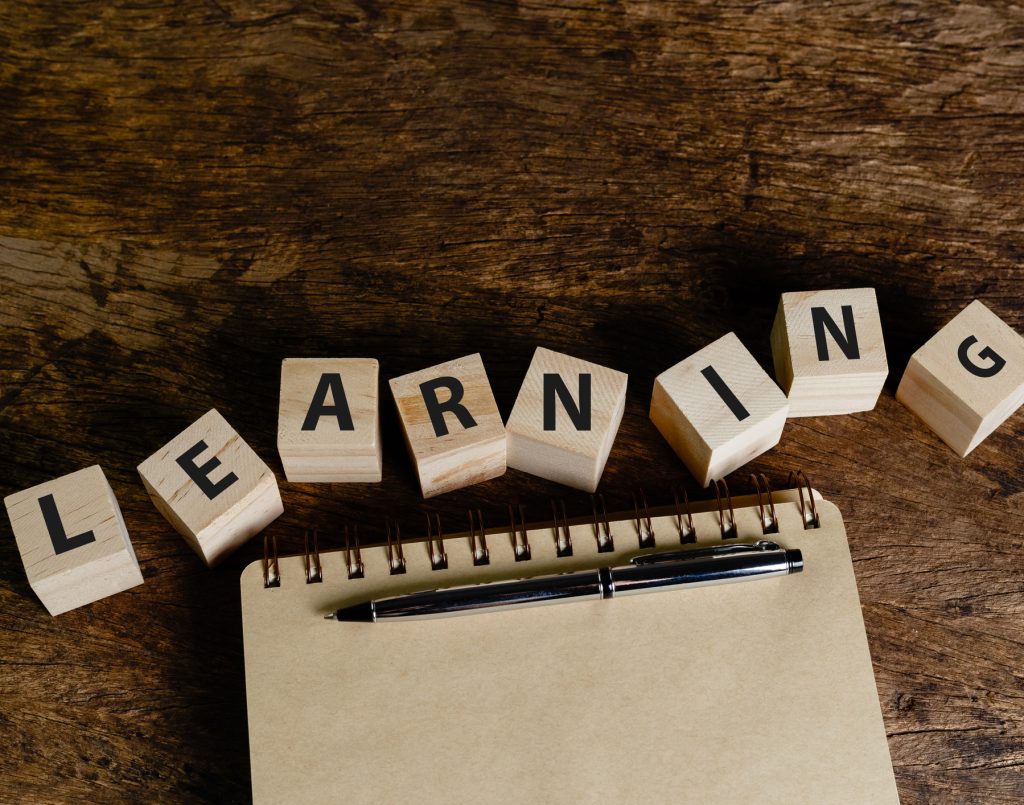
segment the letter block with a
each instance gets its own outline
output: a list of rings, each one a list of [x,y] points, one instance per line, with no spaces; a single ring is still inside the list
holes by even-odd
[[[502,475],[506,470],[506,433],[480,355],[474,354],[389,380],[409,450],[414,462],[424,498],[428,498]]]
[[[543,348],[537,347],[506,426],[508,437],[508,466],[588,492],[596,490],[622,418],[626,399],[627,374]]]
[[[976,299],[958,314],[912,356],[897,391],[897,399],[924,421],[946,444],[963,458],[1024,404],[1024,339],[981,302]]]
[[[289,358],[282,362],[278,430],[278,449],[287,480],[293,482],[379,482],[383,476],[378,401],[378,361],[374,359],[348,358]]]
[[[876,296],[873,288],[784,293],[781,297],[771,336],[771,342],[776,378],[790,401],[789,417],[797,417],[845,414],[874,408],[888,373],[888,368]]]
[[[729,333],[668,369],[656,378],[651,403],[650,418],[699,482],[705,486],[731,472],[777,444],[781,436],[789,408],[787,398],[734,333]]]
[[[284,510],[276,478],[270,469],[215,409],[213,408],[138,466],[138,472],[155,506],[208,565],[213,566],[279,516]]]
[[[117,501],[100,466],[95,465],[7,496],[4,501],[30,586],[51,615],[60,614],[143,583],[141,572]]]

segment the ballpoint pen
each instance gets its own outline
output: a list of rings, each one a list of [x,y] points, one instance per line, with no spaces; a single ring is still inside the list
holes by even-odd
[[[340,621],[361,622],[430,618],[552,603],[602,599],[632,594],[780,576],[801,572],[803,568],[802,551],[783,548],[771,541],[764,540],[753,543],[727,545],[642,555],[634,558],[626,565],[513,580],[450,587],[367,601],[341,608],[324,617]]]

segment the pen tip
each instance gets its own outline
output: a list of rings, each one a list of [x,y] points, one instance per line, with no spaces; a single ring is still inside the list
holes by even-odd
[[[336,616],[334,612],[324,615],[324,619],[331,620],[335,620]]]

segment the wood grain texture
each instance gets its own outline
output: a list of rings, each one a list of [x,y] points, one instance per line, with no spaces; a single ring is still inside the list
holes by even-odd
[[[5,448],[0,480],[4,494],[100,461],[120,501],[147,583],[54,620],[33,599],[10,532],[0,540],[0,799],[22,801],[246,801],[249,791],[237,575],[260,551],[250,543],[211,572],[152,507],[133,467],[214,405],[280,476],[274,450],[280,360],[295,356],[376,356],[384,379],[480,350],[502,414],[508,414],[535,346],[544,345],[630,374],[625,415],[601,485],[612,507],[642,485],[654,506],[687,474],[647,417],[650,387],[659,371],[732,329],[770,367],[769,334],[780,292],[835,287],[876,287],[891,373],[876,409],[849,416],[789,421],[780,445],[750,465],[781,483],[790,467],[803,466],[846,518],[900,793],[905,803],[1019,801],[1024,793],[1022,618],[1024,614],[1024,418],[1019,411],[962,461],[892,397],[909,356],[974,297],[1024,333],[1024,213],[1019,194],[1024,175],[1024,11],[1013,6],[939,2],[631,3],[595,8],[562,3],[451,4],[212,0],[202,3],[33,3],[0,5],[0,292],[0,420]],[[383,405],[384,482],[379,486],[282,486],[287,512],[272,526],[284,551],[300,549],[303,527],[319,524],[324,547],[338,547],[341,521],[361,522],[363,539],[379,541],[385,511],[419,534],[422,502],[393,409]],[[548,495],[566,496],[571,515],[589,511],[589,501],[512,470],[500,479],[431,501],[451,532],[464,527],[466,506],[479,506],[490,524],[507,516],[499,501],[519,497],[532,520],[548,516]]]

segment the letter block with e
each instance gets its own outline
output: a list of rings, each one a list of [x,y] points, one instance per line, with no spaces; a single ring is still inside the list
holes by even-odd
[[[94,465],[8,496],[4,500],[12,528],[30,585],[50,614],[57,615],[143,583],[143,579],[118,503],[100,466]]]
[[[1024,339],[981,302],[976,299],[958,314],[912,356],[897,391],[897,399],[924,421],[945,443],[961,456],[966,456],[1024,403]]]
[[[382,474],[377,360],[357,358],[288,358],[282,362],[278,427],[278,449],[287,480],[291,482],[380,482]]]
[[[509,467],[589,492],[596,490],[623,416],[628,378],[624,373],[543,348],[537,347],[507,424]]]
[[[215,409],[212,409],[138,466],[138,472],[155,506],[207,564],[212,567],[247,540],[259,532],[284,511],[276,478],[270,469]]]
[[[655,379],[649,417],[703,487],[723,477],[774,446],[780,439],[789,408],[787,398],[734,333],[729,333],[668,369]]]
[[[474,354],[390,380],[390,385],[409,450],[416,468],[423,496],[428,498],[502,475],[506,470],[506,433],[480,355]]]
[[[776,378],[789,400],[791,417],[849,414],[874,408],[888,373],[888,368],[876,295],[873,288],[850,289],[784,293],[781,297],[771,335],[771,342]]]

